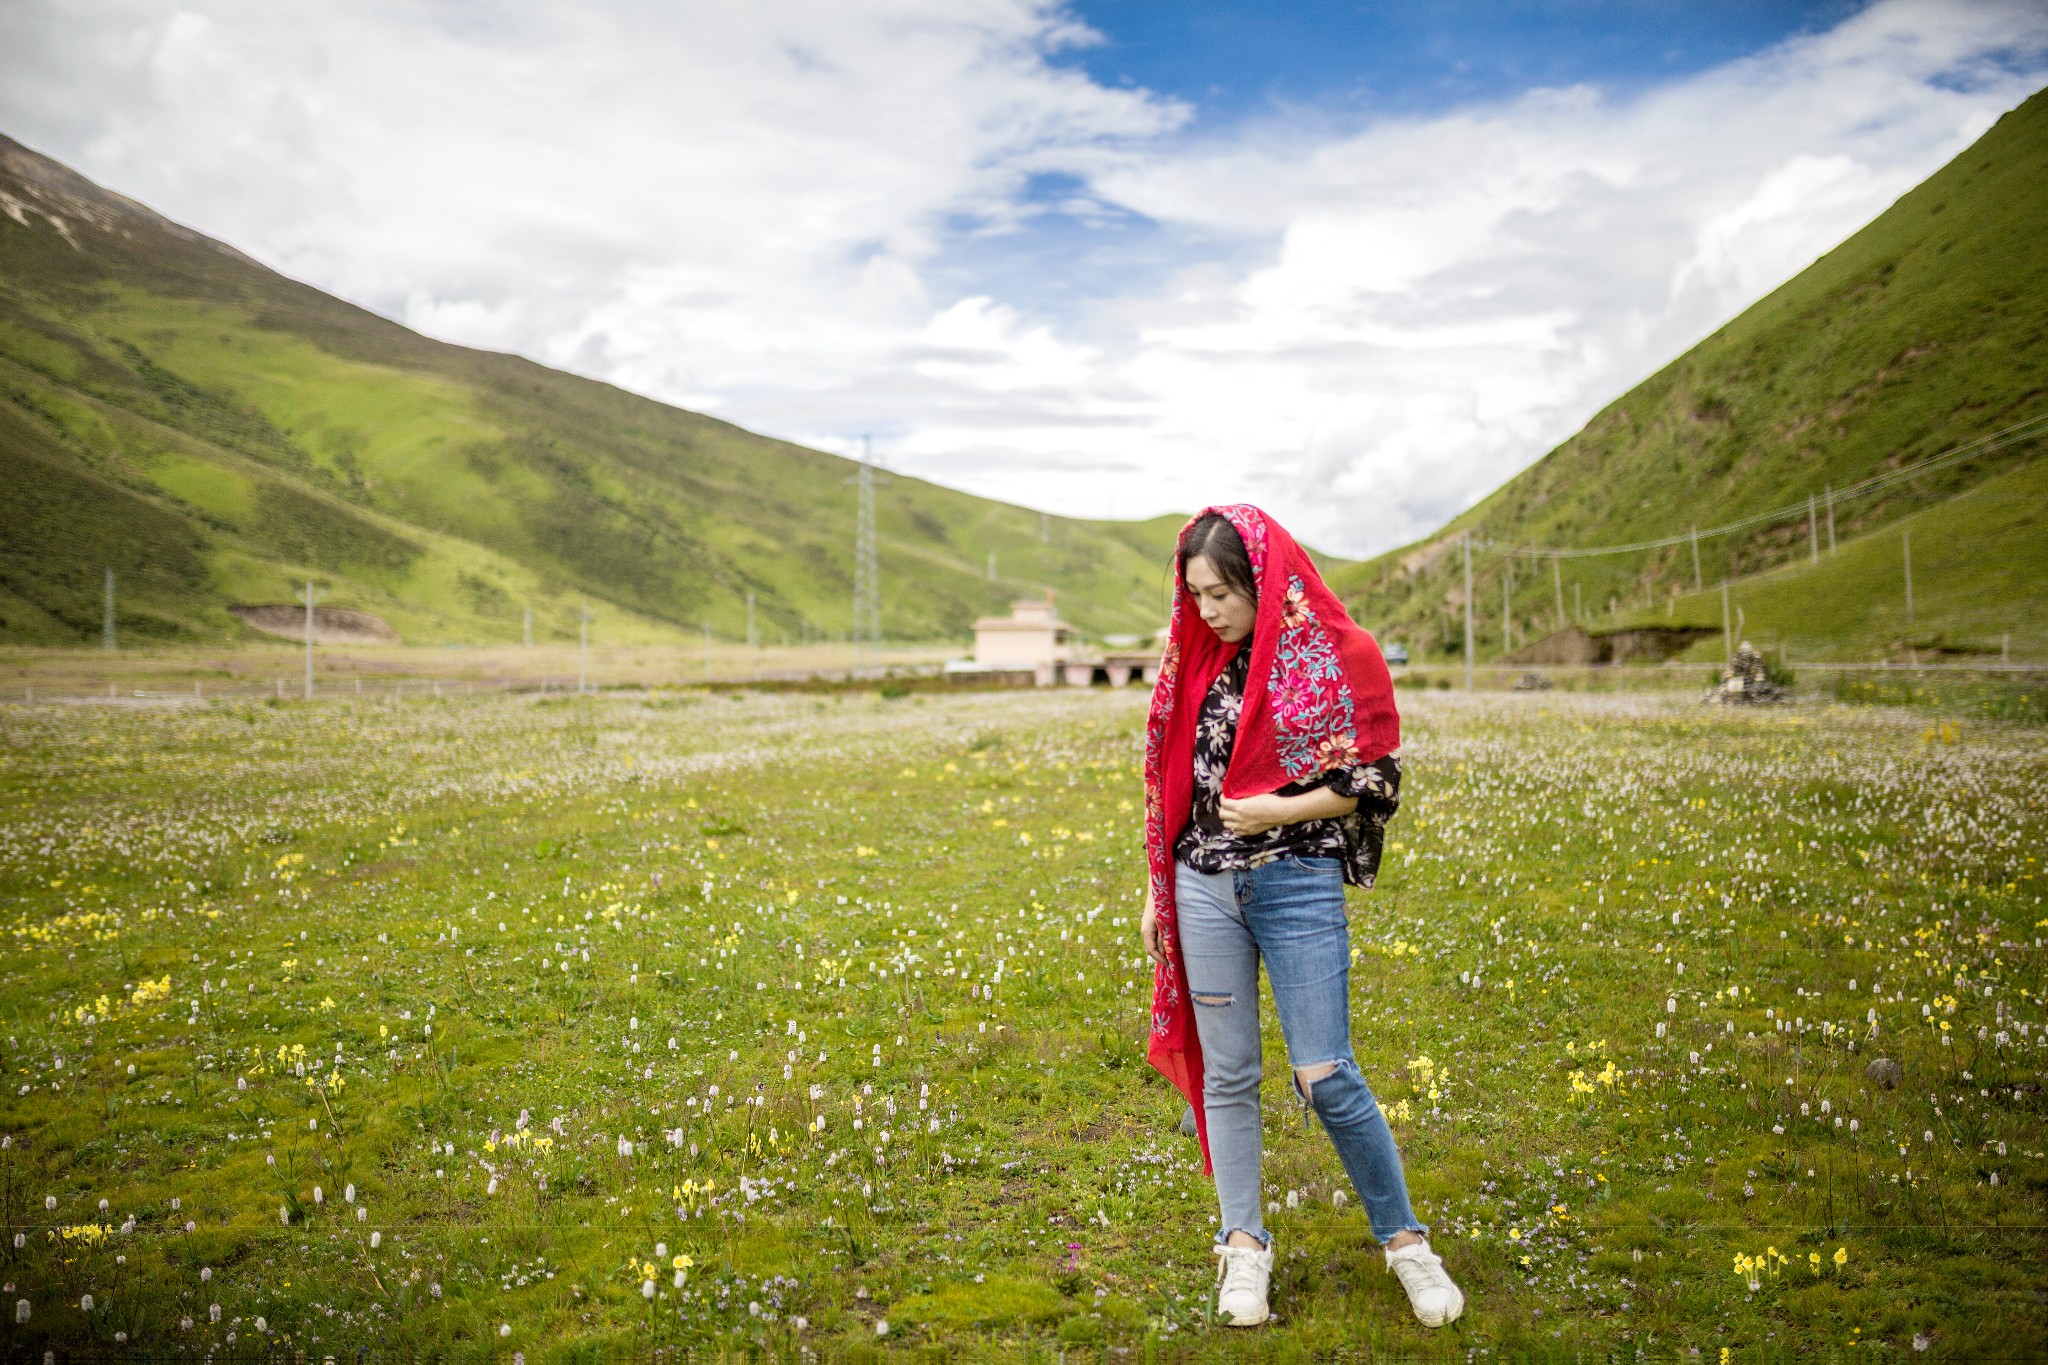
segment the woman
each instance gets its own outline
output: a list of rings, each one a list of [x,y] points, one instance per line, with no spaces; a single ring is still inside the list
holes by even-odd
[[[1465,1304],[1412,1210],[1392,1133],[1354,1059],[1350,1043],[1345,882],[1370,888],[1378,869],[1384,824],[1397,805],[1399,727],[1389,675],[1375,641],[1350,620],[1309,559],[1280,526],[1252,506],[1207,509],[1182,530],[1169,639],[1151,706],[1146,755],[1146,830],[1151,882],[1140,934],[1156,966],[1150,1061],[1188,1096],[1220,1203],[1218,1311],[1234,1326],[1265,1322],[1273,1252],[1262,1218],[1258,972],[1263,960],[1284,1034],[1298,1097],[1320,1117],[1419,1320],[1434,1328],[1456,1319]]]

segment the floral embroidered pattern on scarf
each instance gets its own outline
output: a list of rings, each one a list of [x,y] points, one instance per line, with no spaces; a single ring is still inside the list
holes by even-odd
[[[1334,645],[1309,602],[1300,576],[1290,577],[1280,619],[1281,631],[1268,684],[1278,728],[1276,740],[1281,766],[1297,782],[1332,768],[1354,766],[1358,761],[1352,698]]]

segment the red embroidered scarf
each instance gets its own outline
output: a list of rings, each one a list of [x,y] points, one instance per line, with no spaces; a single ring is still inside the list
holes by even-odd
[[[1184,527],[1180,539],[1210,511],[1225,515],[1244,543],[1259,593],[1255,627],[1247,642],[1227,646],[1201,618],[1181,578],[1178,553],[1169,634],[1149,712],[1145,764],[1146,840],[1151,890],[1167,962],[1156,967],[1148,1061],[1174,1083],[1194,1109],[1207,1171],[1208,1143],[1202,1093],[1202,1060],[1180,951],[1174,885],[1174,843],[1191,816],[1196,719],[1208,690],[1239,647],[1252,650],[1238,730],[1222,793],[1231,799],[1263,794],[1338,766],[1373,762],[1399,747],[1399,723],[1390,676],[1374,637],[1354,623],[1306,554],[1278,524],[1249,504],[1207,508]]]

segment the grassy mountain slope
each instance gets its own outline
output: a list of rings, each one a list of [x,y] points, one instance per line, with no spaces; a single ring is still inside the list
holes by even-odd
[[[849,627],[855,506],[851,463],[508,356],[438,343],[288,279],[0,137],[0,465],[10,486],[0,558],[0,641],[71,643],[98,633],[104,569],[118,573],[120,627],[128,638],[232,638],[244,630],[223,608],[233,602],[283,602],[306,576],[321,580],[327,603],[377,612],[415,643],[517,640],[527,606],[542,637],[573,637],[582,600],[601,610],[607,639],[675,639],[709,625],[725,639],[743,634],[751,592],[763,640]],[[1067,619],[1092,632],[1149,630],[1162,619],[1162,570],[1175,522],[1103,523],[1054,518],[894,474],[877,492],[885,634],[898,639],[962,638],[974,617],[1051,586]]]
[[[1921,459],[2048,410],[2048,142],[2048,91],[2007,115],[1977,143],[1840,246],[1604,410],[1578,433],[1428,540],[1340,570],[1333,580],[1362,622],[1424,655],[1442,658],[1463,648],[1463,576],[1457,534],[1495,545],[1593,546],[1655,539],[1784,507]],[[1718,582],[1795,563],[1810,547],[1805,517],[1701,543],[1700,576],[1710,591],[1687,602],[1695,577],[1689,546],[1561,564],[1568,611],[1574,586],[1589,625],[1657,623],[1681,608],[1719,627]],[[2039,441],[2019,444],[1836,506],[1837,538],[1849,540],[2038,457]],[[1836,592],[1817,592],[1800,627],[1815,640],[1869,645],[1883,634],[1857,580],[1839,579]],[[1556,593],[1550,565],[1517,564],[1512,619],[1515,646],[1556,628]],[[2001,618],[2042,615],[2048,600],[2043,578],[1998,583],[1998,560],[1980,555],[1952,603],[2004,592]],[[1475,604],[1481,655],[1503,652],[1504,557],[1475,555]],[[1941,629],[1943,606],[1932,605],[1915,619],[1921,631]],[[1959,616],[1955,630],[1979,629]]]
[[[2048,658],[2048,614],[2043,609],[2043,584],[2048,582],[2048,460],[2035,459],[2004,471],[1955,496],[1904,515],[1896,522],[1823,552],[1816,563],[1805,556],[1730,586],[1731,616],[1738,612],[1748,639],[1769,651],[1788,649],[1793,660],[1907,659],[1997,655],[2007,647],[2017,659]],[[1720,593],[1712,588],[1654,609],[1624,615],[1623,624],[1677,624],[1722,629]],[[1907,615],[1905,539],[1910,539],[1913,611]],[[1719,636],[1697,648],[1703,657],[1720,657]]]

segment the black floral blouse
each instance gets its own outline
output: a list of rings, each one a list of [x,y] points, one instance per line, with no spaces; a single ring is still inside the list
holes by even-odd
[[[1347,816],[1281,825],[1254,836],[1238,836],[1225,829],[1220,818],[1221,787],[1233,752],[1251,650],[1242,647],[1208,690],[1198,715],[1193,760],[1193,793],[1191,819],[1175,843],[1175,859],[1203,872],[1244,870],[1286,856],[1321,856],[1339,859],[1346,882],[1365,888],[1372,887],[1381,861],[1385,824],[1398,808],[1399,760],[1391,754],[1361,765],[1334,768],[1314,778],[1282,787],[1275,794],[1293,796],[1321,787],[1358,800],[1357,808]]]

